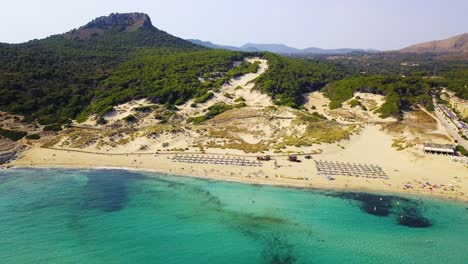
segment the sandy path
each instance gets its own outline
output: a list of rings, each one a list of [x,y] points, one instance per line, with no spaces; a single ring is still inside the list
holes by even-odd
[[[446,136],[450,138],[451,137],[448,132],[444,125],[442,124],[438,118],[422,106],[418,105],[421,110],[433,118],[437,123],[437,129],[427,133],[432,134],[441,134]]]
[[[270,97],[266,94],[260,93],[259,91],[253,90],[255,84],[251,82],[265,72],[268,68],[267,60],[256,58],[248,58],[245,60],[252,63],[256,61],[260,62],[258,71],[255,73],[249,73],[236,78],[233,78],[227,83],[222,86],[219,92],[215,92],[213,98],[204,103],[200,103],[195,107],[190,106],[195,102],[195,99],[191,99],[183,105],[177,107],[179,108],[178,114],[187,117],[189,117],[203,114],[206,109],[211,106],[218,103],[232,104],[238,104],[235,101],[236,98],[243,97],[247,106],[262,107],[273,105]],[[231,98],[225,96],[225,94],[231,95]]]

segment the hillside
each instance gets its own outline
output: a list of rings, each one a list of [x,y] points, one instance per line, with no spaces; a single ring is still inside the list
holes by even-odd
[[[442,40],[438,40],[421,43],[410,46],[399,50],[400,52],[415,53],[433,53],[437,54],[454,53],[462,53],[465,57],[468,53],[468,33],[458,35]]]
[[[4,44],[0,46],[0,110],[18,114],[26,115],[28,121],[39,117],[43,123],[63,122],[78,115],[93,99],[96,91],[102,88],[100,83],[111,75],[114,70],[122,63],[132,58],[142,49],[165,49],[174,52],[200,51],[207,49],[173,36],[152,26],[148,15],[132,12],[131,14],[112,14],[107,17],[98,18],[84,26],[64,34],[54,35],[41,40],[35,40],[20,44]]]
[[[301,100],[301,91],[312,88],[316,89],[333,79],[321,69],[306,69],[313,63],[262,53],[250,53],[209,49],[171,35],[153,26],[149,17],[141,12],[128,14],[114,14],[104,17],[100,17],[77,29],[40,40],[35,40],[20,44],[0,44],[0,110],[14,114],[24,115],[27,121],[37,120],[43,125],[70,123],[72,119],[84,120],[90,115],[103,115],[114,106],[131,100],[145,98],[174,110],[177,106],[193,98],[201,97],[210,91],[217,89],[232,77],[248,72],[254,66],[246,63],[239,65],[247,56],[268,56],[275,59],[271,62],[269,72],[284,72],[276,75],[267,74],[255,88],[268,93],[279,103],[287,103],[297,106]],[[303,76],[300,86],[290,85],[297,82],[297,76]],[[290,65],[291,69],[285,70],[283,65]]]

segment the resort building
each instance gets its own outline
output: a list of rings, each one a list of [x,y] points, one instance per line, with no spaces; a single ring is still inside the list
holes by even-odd
[[[436,154],[455,155],[456,151],[454,146],[449,144],[440,144],[428,143],[424,143],[423,145],[423,149],[424,153]]]
[[[448,90],[444,90],[442,91],[449,95],[447,96],[442,96],[441,95],[442,99],[449,101],[450,107],[454,109],[459,113],[462,118],[468,117],[468,100],[466,100],[456,97],[454,92],[446,91]]]

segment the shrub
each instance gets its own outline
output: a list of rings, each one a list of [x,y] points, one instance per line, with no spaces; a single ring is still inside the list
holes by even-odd
[[[0,128],[0,135],[6,138],[10,139],[14,141],[17,141],[23,138],[27,133],[23,131],[9,130],[4,129]]]
[[[195,100],[195,103],[203,103],[209,100],[214,97],[214,94],[212,92],[208,92],[203,95],[199,97]]]
[[[96,120],[97,125],[98,124],[99,125],[103,125],[107,124],[107,120],[105,120],[102,116],[100,117]]]
[[[332,100],[329,104],[329,107],[331,110],[341,108],[341,106],[342,106],[340,102],[338,101],[333,100],[333,102]]]
[[[188,122],[191,122],[195,124],[199,124],[220,114],[226,111],[230,110],[234,108],[233,106],[222,103],[218,103],[218,104],[213,105],[208,108],[208,112],[204,115],[202,116],[192,117],[188,119]]]
[[[58,124],[50,124],[52,125],[48,125],[43,128],[44,131],[61,131],[62,129],[62,125]]]
[[[234,105],[233,107],[235,108],[239,108],[246,107],[247,106],[245,102],[241,102],[239,103]]]
[[[468,156],[468,152],[463,146],[459,145],[457,145],[456,148],[457,152],[462,155],[464,156]]]
[[[229,93],[224,93],[223,95],[227,98],[232,99],[233,97],[233,95]]]
[[[137,121],[136,117],[130,114],[130,115],[127,116],[123,118],[124,121],[130,123],[135,122]]]
[[[142,106],[133,108],[133,110],[137,111],[138,112],[145,112],[143,113],[151,112],[153,110],[153,106],[148,105],[146,106]]]
[[[203,116],[192,117],[187,119],[187,121],[197,125],[198,124],[199,124],[207,120],[206,116],[203,115]]]
[[[42,137],[37,133],[35,134],[31,134],[26,136],[27,139],[36,140],[40,139]]]
[[[354,99],[352,99],[349,103],[350,107],[354,108],[355,107],[361,104],[360,103],[358,100]]]

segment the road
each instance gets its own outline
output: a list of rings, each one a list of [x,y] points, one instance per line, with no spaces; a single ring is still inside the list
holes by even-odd
[[[458,141],[458,143],[457,144],[462,146],[466,149],[468,149],[468,142],[462,138],[459,134],[459,130],[458,127],[456,127],[454,123],[448,120],[446,119],[448,119],[443,112],[437,103],[435,99],[433,99],[434,107],[435,111],[434,111],[436,116],[440,121],[447,131],[454,139]]]

